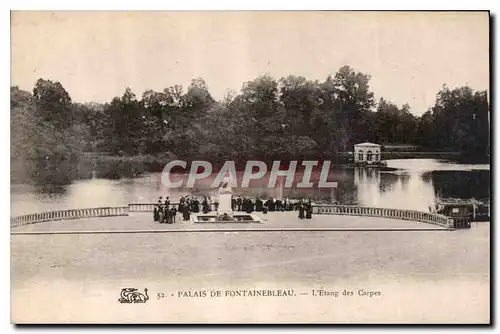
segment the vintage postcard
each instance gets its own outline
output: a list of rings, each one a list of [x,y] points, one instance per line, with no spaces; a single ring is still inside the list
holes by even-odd
[[[11,16],[11,86],[10,90],[11,152],[11,322],[17,324],[48,323],[267,324],[271,323],[340,324],[490,324],[490,40],[489,12],[265,11],[58,11],[12,11]]]

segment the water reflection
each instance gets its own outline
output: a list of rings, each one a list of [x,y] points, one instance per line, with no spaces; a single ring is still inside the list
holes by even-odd
[[[388,166],[399,170],[389,172],[366,168],[346,169],[331,169],[331,179],[338,182],[337,189],[321,189],[316,187],[309,189],[301,189],[296,187],[300,177],[291,188],[280,187],[280,181],[275,188],[267,188],[264,183],[251,183],[251,188],[235,188],[235,194],[256,197],[311,197],[325,201],[393,208],[403,208],[427,211],[429,206],[439,197],[490,200],[490,174],[488,165],[457,164],[451,161],[443,161],[432,159],[408,159],[404,160],[388,160]],[[169,196],[174,201],[183,195],[190,193],[202,196],[213,194],[215,190],[210,188],[211,182],[199,185],[193,189],[168,189],[161,184],[161,173],[152,173],[139,178],[111,180],[107,179],[98,179],[82,180],[61,188],[46,187],[42,188],[23,185],[11,185],[11,215],[52,210],[105,206],[119,206],[135,202],[154,202],[158,196]]]
[[[422,179],[431,179],[438,196],[447,198],[451,197],[462,198],[474,198],[480,200],[488,200],[490,196],[490,172],[483,170],[475,170],[471,171],[437,171],[427,172],[422,175]]]
[[[411,173],[406,171],[392,172],[386,172],[378,170],[368,170],[365,168],[357,168],[354,172],[355,176],[354,181],[358,191],[357,201],[359,205],[394,208],[402,208],[420,210],[427,210],[430,203],[434,202],[436,198],[433,186],[432,181],[428,182],[423,181],[419,173]]]

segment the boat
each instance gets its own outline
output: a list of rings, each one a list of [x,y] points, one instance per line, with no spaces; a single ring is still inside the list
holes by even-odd
[[[490,220],[490,205],[487,203],[473,199],[440,198],[430,207],[430,212],[444,215],[453,218],[455,223],[455,228],[470,228],[470,222],[482,222]]]

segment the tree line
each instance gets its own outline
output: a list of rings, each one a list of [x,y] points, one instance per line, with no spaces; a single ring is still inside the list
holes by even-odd
[[[399,106],[382,98],[376,101],[370,89],[370,76],[355,70],[348,66],[343,66],[333,75],[329,75],[324,82],[308,80],[304,77],[291,75],[278,80],[268,75],[261,76],[244,83],[240,92],[229,91],[221,101],[214,100],[203,78],[194,79],[186,89],[179,85],[166,88],[162,91],[147,90],[138,98],[128,87],[121,97],[116,97],[107,103],[75,103],[61,83],[39,78],[31,93],[11,86],[11,163],[14,180],[35,180],[43,182],[68,183],[77,175],[85,152],[95,152],[121,157],[147,157],[165,162],[174,158],[187,160],[202,159],[217,163],[228,160],[243,161],[254,159],[265,160],[335,159],[340,152],[351,151],[353,144],[368,141],[384,144],[411,144],[429,150],[459,151],[465,154],[477,154],[486,155],[489,150],[489,108],[486,91],[474,91],[468,86],[451,89],[445,86],[437,93],[435,105],[418,118],[412,113],[408,104]]]

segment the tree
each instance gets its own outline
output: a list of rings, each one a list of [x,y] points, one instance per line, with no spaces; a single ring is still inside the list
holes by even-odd
[[[283,128],[278,130],[285,136],[283,143],[283,151],[287,154],[294,158],[302,156],[313,156],[320,150],[325,147],[325,132],[329,130],[325,115],[321,113],[319,107],[322,103],[321,96],[322,92],[317,81],[310,81],[303,77],[299,76],[289,76],[280,80],[280,100],[283,108],[285,116],[280,123]]]
[[[478,155],[486,155],[489,151],[489,105],[487,99],[487,95],[485,91],[475,92],[468,86],[461,87],[451,90],[444,84],[442,89],[437,95],[435,104],[420,120],[418,135],[416,141],[431,148],[443,150],[456,150],[464,153]]]
[[[374,97],[369,88],[369,84],[370,76],[354,70],[348,66],[342,66],[335,75],[332,81],[336,98],[334,103],[335,117],[338,126],[344,129],[349,147],[345,147],[345,143],[341,148],[346,149],[358,142],[365,141],[371,139],[371,135],[370,112],[374,106]]]
[[[39,79],[33,91],[33,96],[28,92],[22,91],[15,87],[11,88],[11,119],[12,147],[11,162],[13,169],[12,179],[22,182],[34,182],[44,184],[66,184],[72,181],[75,177],[83,142],[85,138],[85,130],[80,127],[80,123],[72,124],[73,116],[73,108],[69,95],[61,85],[47,80]]]
[[[186,108],[191,109],[191,114],[195,117],[199,117],[212,106],[215,102],[211,95],[205,82],[202,78],[198,78],[192,80],[185,97],[186,104]]]
[[[67,92],[59,82],[53,82],[49,80],[38,79],[33,90],[33,97],[34,97],[37,109],[37,114],[42,121],[46,121],[52,124],[59,129],[64,129],[69,127],[72,122],[71,103],[71,98]]]
[[[13,179],[62,184],[70,182],[80,173],[82,151],[107,152],[115,155],[140,156],[137,160],[155,157],[174,157],[187,160],[207,159],[215,163],[234,160],[243,164],[249,159],[270,160],[333,159],[341,152],[350,151],[354,143],[373,140],[382,143],[416,144],[430,150],[452,150],[470,154],[487,154],[489,150],[489,107],[486,92],[476,92],[468,87],[450,89],[445,86],[437,93],[435,105],[419,118],[412,115],[408,104],[398,105],[381,97],[376,104],[369,85],[370,77],[347,66],[342,66],[334,75],[330,75],[322,82],[309,80],[301,76],[289,75],[278,80],[266,74],[244,83],[240,92],[229,92],[220,103],[214,100],[205,81],[201,78],[193,79],[186,90],[178,84],[159,91],[146,90],[139,100],[129,87],[121,97],[115,97],[108,103],[73,103],[69,94],[59,82],[38,79],[32,93],[11,87],[11,158]],[[125,162],[128,158],[116,158]],[[120,174],[120,166],[114,174]]]
[[[110,141],[109,149],[112,153],[120,155],[131,155],[143,153],[145,150],[143,135],[145,124],[145,117],[141,103],[137,100],[136,95],[132,92],[130,88],[126,88],[125,92],[121,98],[115,97],[110,104],[105,106],[105,111],[107,119],[108,128],[106,132],[106,136]]]
[[[278,84],[276,80],[268,75],[264,75],[257,78],[252,81],[245,82],[242,89],[241,94],[232,106],[234,111],[240,115],[241,122],[239,127],[241,131],[249,141],[250,147],[249,155],[254,158],[265,157],[269,148],[266,144],[265,138],[274,134],[279,121],[277,112],[279,104],[278,91]]]
[[[166,92],[156,92],[152,90],[148,90],[143,93],[142,98],[143,105],[149,115],[155,117],[161,122],[164,118],[164,114],[168,111],[169,107],[173,105],[174,101],[172,96]]]
[[[320,99],[321,103],[320,108],[323,116],[315,120],[316,124],[321,125],[324,129],[324,135],[325,139],[322,145],[323,150],[327,149],[332,152],[348,150],[357,142],[369,140],[373,138],[373,127],[371,123],[372,117],[371,112],[374,106],[374,98],[373,94],[370,90],[369,84],[370,76],[354,70],[348,66],[342,66],[334,76],[328,76],[325,82],[320,85],[321,91]]]
[[[384,99],[380,98],[376,112],[374,116],[373,123],[376,141],[383,144],[395,143],[402,144],[413,144],[415,139],[415,135],[417,128],[417,119],[410,112],[410,108],[407,103],[400,108],[395,104]]]

